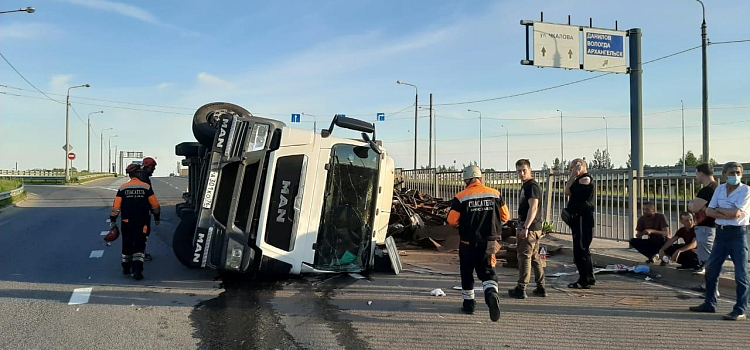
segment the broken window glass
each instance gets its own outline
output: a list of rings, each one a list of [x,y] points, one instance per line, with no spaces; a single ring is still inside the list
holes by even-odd
[[[370,147],[339,144],[332,147],[324,198],[323,209],[318,235],[315,262],[316,269],[331,271],[362,271],[369,257],[372,230],[376,203],[375,198],[378,178],[379,156]]]

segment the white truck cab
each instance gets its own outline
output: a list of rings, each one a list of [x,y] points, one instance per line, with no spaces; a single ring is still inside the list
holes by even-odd
[[[188,145],[177,145],[177,154],[186,156],[190,168],[191,188],[186,196],[187,203],[180,207],[182,221],[175,232],[173,245],[178,259],[189,266],[244,272],[260,272],[268,274],[289,274],[335,272],[362,272],[372,267],[376,245],[384,245],[390,214],[395,166],[386,150],[375,141],[375,130],[373,124],[339,115],[335,116],[329,129],[318,132],[293,129],[279,121],[257,117],[238,106],[223,103],[201,106],[194,119],[193,131],[200,144],[187,151]],[[332,136],[335,126],[362,132],[362,139],[339,138]]]

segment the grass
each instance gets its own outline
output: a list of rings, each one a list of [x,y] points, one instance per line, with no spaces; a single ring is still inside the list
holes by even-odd
[[[18,202],[26,198],[26,193],[24,190],[24,192],[20,194],[7,199],[1,200],[0,201],[0,208],[3,208],[13,204],[14,203]]]
[[[21,187],[22,183],[21,181],[13,180],[0,180],[0,193],[8,192],[15,189]]]

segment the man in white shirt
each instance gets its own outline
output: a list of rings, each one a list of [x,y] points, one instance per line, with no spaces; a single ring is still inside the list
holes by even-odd
[[[750,223],[750,187],[741,183],[743,172],[743,166],[739,163],[732,162],[724,164],[722,173],[727,182],[717,188],[706,210],[706,215],[716,219],[716,235],[713,248],[706,267],[706,295],[704,304],[690,308],[691,311],[716,313],[717,303],[716,294],[718,281],[724,261],[730,255],[735,267],[735,275],[737,300],[732,312],[722,317],[727,320],[746,320],[746,314],[749,292],[748,271],[748,245],[746,228]]]

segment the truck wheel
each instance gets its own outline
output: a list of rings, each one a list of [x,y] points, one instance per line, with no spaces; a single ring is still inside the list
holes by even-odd
[[[192,261],[193,255],[193,238],[197,221],[195,213],[193,210],[186,209],[181,212],[181,220],[174,232],[172,244],[174,253],[178,260],[184,265],[191,268],[198,267],[198,265]]]
[[[199,150],[200,148],[200,143],[196,142],[183,142],[176,145],[175,148],[175,154],[179,156],[183,156],[187,158],[190,157],[196,157],[200,156]]]
[[[202,106],[195,112],[193,122],[192,128],[194,136],[199,143],[207,148],[211,148],[213,143],[216,130],[215,123],[223,113],[230,113],[242,115],[251,115],[247,110],[239,106],[230,103],[222,102],[214,102]]]

